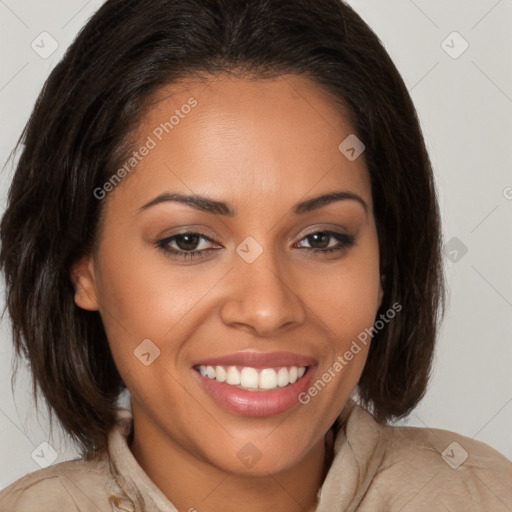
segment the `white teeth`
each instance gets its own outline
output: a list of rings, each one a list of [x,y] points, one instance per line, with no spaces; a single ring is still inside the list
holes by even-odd
[[[256,369],[248,367],[244,367],[241,372],[241,386],[247,388],[258,388],[258,373]]]
[[[207,376],[211,379],[212,379],[216,377],[216,373],[215,369],[211,366],[207,366],[206,368]]]
[[[263,369],[259,376],[259,387],[262,389],[273,389],[277,387],[277,372],[273,369]]]
[[[198,370],[202,375],[214,380],[251,391],[276,389],[278,387],[284,387],[295,382],[304,375],[306,371],[306,367],[298,367],[294,366],[288,367],[282,367],[277,371],[273,368],[257,369],[250,367],[243,367],[240,372],[235,366],[224,367],[222,366],[207,366],[201,365]]]
[[[226,371],[223,367],[219,366],[216,366],[216,373],[215,377],[217,381],[221,382],[225,382],[227,377],[227,375]]]
[[[232,385],[240,385],[241,382],[240,377],[240,372],[233,366],[232,366],[228,368],[227,373],[226,383]]]
[[[287,368],[282,368],[278,371],[277,376],[277,382],[278,386],[283,387],[289,384],[289,373]]]

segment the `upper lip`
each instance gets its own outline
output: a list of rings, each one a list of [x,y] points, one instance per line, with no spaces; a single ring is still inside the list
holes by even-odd
[[[196,361],[193,366],[236,366],[240,366],[258,368],[265,368],[285,366],[295,366],[299,367],[315,365],[316,361],[314,358],[289,352],[270,352],[266,353],[250,351],[251,352],[240,352]]]

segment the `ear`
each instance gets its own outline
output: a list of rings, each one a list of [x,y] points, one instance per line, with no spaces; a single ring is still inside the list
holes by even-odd
[[[75,261],[71,267],[70,276],[75,288],[75,293],[74,298],[75,304],[85,310],[94,311],[98,310],[98,296],[96,284],[95,270],[93,256],[88,254]]]

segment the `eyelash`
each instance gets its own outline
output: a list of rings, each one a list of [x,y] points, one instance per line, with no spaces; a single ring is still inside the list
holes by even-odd
[[[157,246],[170,256],[185,260],[190,259],[207,257],[212,251],[217,250],[212,248],[200,250],[186,251],[169,248],[169,244],[177,238],[187,235],[197,235],[202,239],[209,242],[214,242],[212,239],[200,233],[194,232],[183,232],[161,240],[157,242]],[[316,234],[322,234],[327,235],[331,238],[337,239],[341,245],[324,249],[307,248],[299,248],[314,252],[314,254],[321,253],[325,256],[330,253],[344,250],[354,245],[355,241],[355,236],[344,234],[326,230],[320,230],[309,233],[302,238],[301,241]]]

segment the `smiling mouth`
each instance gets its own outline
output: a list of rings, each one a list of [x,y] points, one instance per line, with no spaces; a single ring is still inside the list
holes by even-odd
[[[222,365],[210,366],[200,365],[193,368],[202,375],[212,380],[226,384],[235,388],[252,391],[268,391],[285,388],[303,377],[309,366],[285,366],[273,368],[256,368],[244,366],[222,366]]]

